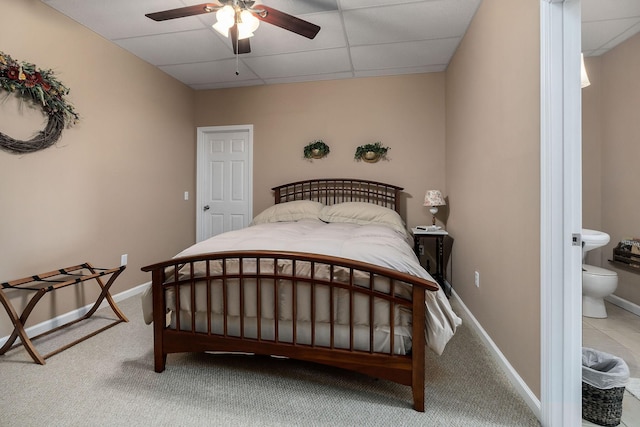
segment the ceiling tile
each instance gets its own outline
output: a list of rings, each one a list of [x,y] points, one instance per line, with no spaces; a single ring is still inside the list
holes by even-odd
[[[169,34],[163,34],[117,40],[115,42],[135,55],[154,65],[167,65],[183,63],[204,62],[234,57],[230,42],[221,39],[213,29],[203,29]]]
[[[582,22],[587,22],[608,20],[632,17],[640,17],[640,0],[581,0],[582,14]]]
[[[202,84],[194,84],[188,85],[195,90],[204,90],[217,89],[239,87],[246,87],[251,86],[264,85],[265,81],[258,79],[250,79],[244,80],[222,82]]]
[[[154,21],[144,16],[147,13],[181,7],[187,4],[198,4],[200,1],[160,0],[110,0],[106,1],[68,0],[49,0],[47,4],[108,39],[113,39],[180,31],[203,28],[203,23],[196,17],[191,17],[160,22]]]
[[[346,41],[342,27],[342,23],[339,14],[334,12],[311,15],[307,16],[309,21],[321,27],[321,29],[314,39],[309,39],[294,33],[264,22],[260,24],[259,28],[255,31],[255,36],[251,38],[252,56],[257,56],[296,52],[310,50],[328,49],[346,46]]]
[[[272,8],[277,9],[285,13],[297,16],[305,14],[321,12],[334,11],[338,11],[337,0],[308,0],[304,1],[296,0],[264,0],[260,1],[257,1],[254,8],[259,8],[259,4],[263,4]]]
[[[439,0],[422,2],[413,4],[351,10],[343,12],[347,36],[352,46],[403,41],[411,41],[453,37],[461,37],[465,32],[475,10],[465,6],[470,2],[462,0]]]
[[[259,78],[241,61],[238,62],[238,75],[236,75],[236,59],[228,59],[226,60],[216,61],[193,64],[181,64],[158,67],[163,71],[188,85],[197,84],[203,84],[227,82],[231,83],[243,81],[248,81]]]
[[[275,78],[267,79],[266,82],[268,84],[278,84],[287,83],[302,82],[317,81],[330,80],[345,79],[353,77],[353,74],[350,72],[345,72],[343,73],[331,73],[319,75],[299,76],[290,77],[282,78]]]
[[[411,3],[419,3],[425,0],[345,0],[341,0],[341,10],[347,10],[365,8],[371,8],[381,6],[404,4],[411,6]],[[446,0],[427,0],[430,1],[448,1]]]
[[[385,45],[385,55],[379,55],[378,50],[376,46],[365,46],[355,47],[351,49],[352,58],[355,70],[359,71],[379,69],[391,69],[421,66],[446,66],[450,59],[452,53],[460,42],[460,38],[449,38],[449,39],[412,42],[396,43]]]
[[[594,50],[602,48],[609,44],[622,34],[628,34],[621,40],[618,43],[639,31],[638,25],[640,18],[625,18],[625,19],[585,22],[582,23],[582,50]]]
[[[426,73],[441,72],[446,70],[446,64],[439,65],[431,65],[414,67],[394,68],[370,70],[358,71],[354,71],[354,77],[379,77],[391,75],[400,75],[407,74]]]
[[[345,48],[317,51],[293,53],[274,56],[255,57],[243,59],[244,61],[252,70],[265,79],[281,78],[286,77],[320,75],[330,73],[343,72],[347,72],[351,71],[348,53]]]
[[[640,31],[640,18],[638,18],[635,25],[634,25],[625,31],[619,34],[603,46],[602,47],[608,50],[612,49],[619,44],[632,37]]]

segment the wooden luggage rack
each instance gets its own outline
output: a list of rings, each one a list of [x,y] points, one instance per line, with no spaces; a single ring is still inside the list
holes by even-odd
[[[19,337],[27,351],[35,362],[44,365],[47,358],[59,353],[121,322],[129,322],[126,317],[117,306],[109,291],[115,280],[125,268],[125,264],[116,268],[107,269],[94,267],[88,262],[82,264],[7,282],[0,283],[0,301],[4,307],[14,326],[14,330],[0,350],[0,355],[5,354]],[[66,323],[29,339],[25,329],[26,321],[40,299],[47,293],[72,285],[79,285],[95,279],[102,290],[94,304],[86,314],[80,318]],[[35,348],[32,341],[89,318],[93,315],[105,298],[119,319],[99,329],[43,356]],[[30,300],[19,317],[10,300],[5,294],[5,290],[28,291],[36,293]],[[101,278],[110,275],[109,279],[105,284]]]

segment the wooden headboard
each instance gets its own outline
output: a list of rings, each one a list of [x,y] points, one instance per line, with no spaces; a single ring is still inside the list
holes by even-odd
[[[393,185],[374,181],[355,179],[311,179],[282,185],[273,188],[276,204],[298,200],[311,200],[320,202],[326,205],[330,205],[345,202],[367,202],[392,209],[400,213],[400,194],[404,188]]]

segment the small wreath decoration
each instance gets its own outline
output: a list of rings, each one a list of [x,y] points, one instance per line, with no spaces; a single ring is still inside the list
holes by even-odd
[[[33,152],[50,147],[58,140],[65,126],[69,127],[76,123],[79,118],[72,105],[65,100],[65,96],[69,94],[69,89],[56,79],[52,70],[44,70],[36,68],[34,64],[16,61],[8,55],[0,51],[0,88],[15,94],[21,98],[40,106],[48,119],[46,127],[35,136],[27,141],[16,140],[0,132],[0,148],[14,154],[23,154]]]
[[[382,159],[386,159],[387,152],[390,150],[390,147],[383,146],[379,140],[378,142],[362,145],[357,147],[354,156],[355,161],[360,161],[362,160],[368,163],[375,163]]]
[[[311,142],[305,146],[303,150],[303,154],[304,158],[311,160],[312,159],[320,159],[327,156],[330,152],[330,148],[323,140],[319,139]]]

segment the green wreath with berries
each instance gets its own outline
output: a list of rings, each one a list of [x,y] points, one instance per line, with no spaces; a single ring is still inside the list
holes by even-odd
[[[32,139],[24,141],[12,138],[0,132],[0,149],[15,154],[25,154],[48,148],[58,140],[64,128],[69,127],[76,123],[79,118],[73,107],[65,98],[69,91],[60,81],[56,79],[52,70],[44,70],[36,68],[34,64],[16,61],[8,55],[0,51],[0,88],[15,95],[42,108],[43,113],[49,118],[44,130],[38,132]]]

